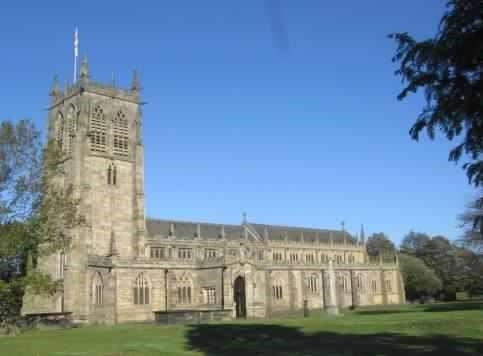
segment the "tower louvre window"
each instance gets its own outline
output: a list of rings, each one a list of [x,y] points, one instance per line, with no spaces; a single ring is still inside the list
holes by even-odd
[[[117,185],[117,168],[115,164],[112,163],[108,165],[107,172],[107,184],[110,185]]]
[[[91,150],[97,152],[106,152],[107,140],[107,124],[105,118],[104,112],[101,106],[96,105],[92,113],[90,125],[90,132]]]
[[[67,146],[68,144],[67,151],[71,154],[73,150],[73,146],[74,138],[76,130],[76,126],[75,107],[72,105],[70,105],[67,116],[67,132],[68,136],[67,141]]]
[[[127,156],[129,151],[128,122],[125,113],[121,110],[119,110],[116,115],[113,121],[113,153],[117,155],[123,156]]]
[[[57,146],[60,152],[61,151],[63,150],[64,137],[64,134],[65,124],[63,115],[59,112],[57,115],[56,126],[56,136]]]

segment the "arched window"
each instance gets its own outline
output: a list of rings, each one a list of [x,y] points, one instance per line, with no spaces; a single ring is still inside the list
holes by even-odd
[[[67,142],[67,146],[68,144],[67,151],[71,154],[73,150],[73,146],[74,138],[76,130],[76,111],[74,105],[70,105],[68,110],[67,117],[67,126],[68,124],[67,131],[68,137]]]
[[[125,114],[121,109],[116,114],[113,121],[113,153],[122,156],[127,156],[128,154],[129,139],[128,138],[128,121]]]
[[[93,278],[92,291],[93,298],[92,299],[93,304],[98,305],[102,305],[103,303],[103,286],[104,288],[102,277],[98,271]]]
[[[377,281],[375,280],[371,280],[371,292],[374,296],[375,295],[377,294]]]
[[[279,300],[283,299],[283,290],[281,281],[274,281],[273,285],[272,286],[272,295],[274,299]]]
[[[307,280],[307,291],[311,294],[316,294],[318,290],[318,281],[317,283],[318,278],[317,275],[310,275]]]
[[[115,164],[113,163],[112,163],[108,165],[107,172],[107,184],[110,185],[117,185],[117,168]]]
[[[139,305],[149,304],[150,302],[149,286],[148,282],[143,273],[140,273],[136,279],[134,284],[133,291],[133,298],[134,304]]]
[[[55,128],[56,126],[56,136],[57,148],[61,151],[63,150],[64,140],[64,135],[65,123],[63,115],[59,112],[57,115]]]
[[[177,304],[182,305],[187,305],[192,304],[192,295],[193,293],[191,277],[189,274],[185,274],[178,278],[176,282],[177,286]]]
[[[98,152],[106,152],[107,140],[107,125],[103,109],[100,105],[96,105],[92,112],[90,123],[90,134],[91,150]]]
[[[385,288],[387,292],[391,293],[392,291],[392,289],[391,280],[387,279],[386,281],[385,279]]]

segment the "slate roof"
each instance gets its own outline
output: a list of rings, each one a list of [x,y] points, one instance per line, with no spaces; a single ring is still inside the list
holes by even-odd
[[[171,223],[173,225],[174,231],[174,235],[178,239],[192,239],[197,237],[197,226],[200,225],[200,238],[221,238],[222,226],[225,233],[225,238],[229,240],[238,240],[244,238],[243,225],[238,225],[207,223],[181,221],[147,218],[146,222],[147,235],[153,238],[160,236],[165,237],[169,236]],[[322,243],[329,243],[330,240],[329,235],[331,232],[334,243],[343,243],[343,231],[337,230],[317,229],[309,228],[248,223],[258,234],[263,239],[267,231],[269,240],[278,241],[288,240],[294,242],[301,242],[303,233],[303,241],[307,243],[313,243],[317,242],[317,235]],[[346,232],[347,243],[356,239]]]

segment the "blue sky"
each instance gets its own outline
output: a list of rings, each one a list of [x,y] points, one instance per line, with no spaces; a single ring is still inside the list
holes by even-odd
[[[87,53],[92,75],[96,80],[111,81],[113,73],[119,86],[128,86],[134,67],[140,71],[144,101],[145,186],[147,216],[230,223],[239,223],[245,210],[253,222],[332,228],[339,228],[343,219],[349,231],[358,232],[362,222],[367,233],[384,231],[397,243],[410,229],[457,238],[460,233],[456,217],[473,194],[460,167],[446,161],[451,144],[442,139],[432,142],[425,139],[418,143],[409,139],[408,130],[418,114],[422,101],[420,95],[400,103],[395,98],[402,84],[393,74],[395,66],[390,60],[396,46],[385,36],[392,32],[407,31],[419,38],[433,36],[444,7],[443,0],[361,1],[280,0],[281,16],[285,35],[273,35],[267,9],[268,0],[223,1],[219,0],[190,1],[23,1],[0,4],[0,98],[0,117],[15,120],[28,117],[44,129],[49,88],[55,72],[63,82],[72,80],[72,38],[75,25],[79,25],[81,53]]]

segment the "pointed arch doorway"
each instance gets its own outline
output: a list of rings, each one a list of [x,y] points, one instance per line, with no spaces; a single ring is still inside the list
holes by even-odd
[[[246,318],[246,303],[245,282],[245,278],[241,276],[240,276],[235,279],[234,284],[234,300],[236,304],[236,318]]]

